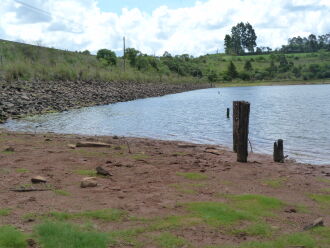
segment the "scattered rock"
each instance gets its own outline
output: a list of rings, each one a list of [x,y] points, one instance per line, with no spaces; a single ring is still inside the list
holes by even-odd
[[[313,223],[308,225],[304,227],[304,230],[308,230],[312,229],[316,227],[324,226],[324,223],[323,218],[319,218],[315,220],[314,221]]]
[[[1,102],[0,107],[0,122],[4,122],[11,117],[44,113],[46,110],[54,110],[58,112],[65,111],[69,109],[76,108],[99,105],[103,105],[118,102],[129,101],[141,98],[151,97],[187,91],[196,89],[209,88],[209,84],[185,84],[151,83],[143,83],[128,81],[107,82],[86,80],[87,81],[67,81],[57,80],[53,81],[45,80],[38,80],[38,84],[33,80],[27,81],[17,80],[9,83],[1,84],[0,95]],[[114,140],[119,137],[113,136]]]
[[[121,194],[117,197],[120,199],[124,199],[125,197],[125,195],[123,194]]]
[[[47,181],[47,179],[41,176],[36,176],[32,178],[31,177],[31,182],[35,184],[40,183],[46,183]]]
[[[111,189],[109,190],[117,191],[121,191],[122,190],[120,186],[115,186],[108,189]]]
[[[284,212],[289,213],[295,213],[298,211],[294,208],[287,208],[289,209],[285,209]]]
[[[114,137],[113,135],[113,139],[119,139],[119,137],[115,135]]]
[[[15,148],[10,146],[8,148],[7,146],[4,150],[4,152],[15,152]]]
[[[219,150],[213,149],[208,149],[204,151],[207,153],[209,153],[217,155],[221,155],[224,153]]]
[[[111,145],[107,143],[97,142],[78,142],[76,145],[76,147],[111,147]]]
[[[69,144],[68,147],[71,149],[75,149],[76,147],[77,146],[73,144]]]
[[[97,180],[95,177],[85,177],[87,178],[83,178],[81,182],[80,187],[83,188],[96,187],[98,185]]]
[[[122,167],[124,165],[119,162],[118,162],[113,165],[116,167]]]
[[[28,245],[30,248],[35,247],[37,247],[37,244],[35,240],[30,238],[31,239],[27,239],[26,241]]]
[[[105,176],[112,176],[112,174],[108,171],[102,167],[101,166],[97,166],[99,167],[96,167],[96,170],[97,174]]]

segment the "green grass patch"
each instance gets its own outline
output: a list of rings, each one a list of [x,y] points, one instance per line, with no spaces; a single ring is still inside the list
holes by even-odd
[[[0,216],[6,216],[10,215],[11,211],[11,209],[6,208],[4,209],[0,209]]]
[[[287,179],[281,178],[276,178],[278,179],[273,179],[265,180],[264,179],[263,184],[265,184],[273,188],[279,188],[283,186]]]
[[[326,183],[330,185],[330,179],[324,178],[318,178],[319,181],[322,182]]]
[[[279,209],[285,205],[278,199],[261,195],[231,195],[225,197],[228,201],[227,203],[217,202],[195,202],[186,204],[187,209],[193,213],[196,216],[203,219],[207,224],[214,226],[230,226],[242,221],[248,221],[253,223],[251,224],[256,224],[253,231],[252,227],[245,232],[255,233],[256,235],[259,231],[260,234],[268,232],[261,230],[266,228],[259,224],[263,217],[268,216],[273,216],[275,211]]]
[[[182,173],[178,172],[177,174],[176,172],[176,175],[184,177],[185,179],[194,180],[201,180],[209,178],[204,174],[200,173]]]
[[[246,212],[255,217],[262,216],[269,216],[273,215],[273,211],[279,209],[284,206],[283,202],[275,198],[261,195],[245,194],[247,195],[236,195],[228,196],[228,199],[230,199],[230,205],[236,209],[238,209]]]
[[[288,248],[292,247],[316,248],[316,242],[311,235],[310,235],[306,233],[298,233],[294,234],[283,236],[273,241],[257,241],[244,243],[238,246],[212,246],[208,248],[212,248],[243,248]]]
[[[175,156],[185,156],[189,153],[183,152],[176,152],[171,155]]]
[[[267,224],[263,222],[255,222],[257,223],[253,223],[244,228],[233,229],[232,232],[234,234],[244,234],[250,236],[269,237],[272,235],[272,228]]]
[[[97,176],[97,172],[94,170],[75,170],[74,173],[80,175],[92,177],[96,177]]]
[[[163,233],[158,236],[154,238],[158,246],[162,248],[180,248],[187,245],[189,243],[184,239],[182,238],[166,232],[167,233]]]
[[[7,208],[5,209],[0,209],[0,216],[6,216],[10,215],[11,211],[12,210]]]
[[[24,221],[33,220],[34,220],[41,217],[40,214],[34,213],[27,213],[23,215],[22,218]]]
[[[162,218],[158,218],[150,220],[148,220],[152,222],[147,228],[148,231],[157,231],[172,230],[188,226],[191,226],[196,225],[202,223],[202,218],[196,217],[194,216],[186,215],[184,216],[170,216]]]
[[[70,193],[64,190],[56,189],[54,189],[53,192],[58,195],[65,196],[70,196]]]
[[[143,243],[137,240],[138,236],[143,233],[147,231],[146,230],[145,228],[134,228],[132,229],[124,230],[112,231],[109,235],[111,241],[110,242],[111,247],[116,247],[117,244],[126,245],[132,247],[143,247]]]
[[[43,248],[89,248],[93,247],[102,248],[107,248],[110,241],[108,234],[94,231],[88,231],[84,230],[78,226],[71,224],[67,223],[55,222],[46,222],[36,226],[35,231],[39,242]]]
[[[318,244],[318,248],[328,248],[330,243],[330,227],[319,227],[310,231],[310,232],[315,239],[316,239]]]
[[[26,238],[28,238],[24,234],[13,227],[11,226],[1,226],[0,229],[0,247],[3,248],[25,248],[27,247]]]
[[[145,160],[149,158],[150,158],[150,156],[142,153],[138,153],[140,154],[135,154],[131,155],[131,158],[135,160]]]
[[[330,195],[328,194],[312,194],[311,193],[310,198],[314,200],[320,204],[325,207],[330,208]]]
[[[186,206],[188,210],[192,212],[195,216],[200,218],[204,220],[208,224],[214,226],[227,225],[231,225],[243,220],[252,220],[252,216],[250,214],[243,211],[236,210],[224,203],[216,202],[196,202],[192,203],[188,203]]]
[[[1,151],[1,153],[6,155],[10,155],[16,153],[13,151]]]
[[[17,173],[26,173],[30,172],[30,170],[23,168],[19,168],[15,170]]]
[[[322,191],[325,192],[329,192],[330,194],[330,188],[323,188]]]
[[[126,212],[123,211],[118,209],[104,209],[100,210],[86,211],[77,213],[57,212],[49,212],[48,216],[60,221],[75,219],[91,219],[107,221],[119,221],[123,219],[123,218],[127,216]]]

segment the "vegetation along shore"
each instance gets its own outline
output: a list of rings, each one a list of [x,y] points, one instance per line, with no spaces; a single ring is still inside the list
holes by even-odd
[[[214,85],[223,87],[230,86],[240,86],[309,83],[328,83],[330,76],[330,35],[299,37],[290,38],[287,44],[274,51],[269,48],[257,47],[255,31],[249,23],[240,23],[232,28],[232,33],[225,36],[225,54],[210,54],[194,57],[187,54],[173,56],[167,52],[160,56],[153,56],[147,55],[133,48],[126,48],[124,56],[118,57],[113,51],[106,49],[100,49],[96,56],[87,51],[73,52],[0,40],[0,86],[1,90],[0,121],[4,121],[10,117],[17,117],[27,115],[44,113],[48,111],[63,111],[67,109],[126,101],[147,97],[157,96],[210,87]]]

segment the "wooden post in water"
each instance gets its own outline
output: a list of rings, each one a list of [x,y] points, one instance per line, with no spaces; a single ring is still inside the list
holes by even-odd
[[[237,161],[240,162],[247,162],[248,152],[248,142],[249,122],[250,104],[249,102],[241,101],[234,101],[233,104],[233,149],[237,154]]]
[[[227,117],[229,120],[230,116],[230,108],[227,108]]]
[[[278,141],[274,143],[274,149],[273,156],[274,162],[284,163],[284,156],[283,145],[283,141],[284,140],[280,139]]]

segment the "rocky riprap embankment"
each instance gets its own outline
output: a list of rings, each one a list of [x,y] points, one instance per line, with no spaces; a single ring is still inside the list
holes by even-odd
[[[50,111],[64,111],[69,109],[89,106],[109,104],[119,102],[128,101],[141,98],[160,96],[173,93],[177,93],[197,89],[206,88],[210,85],[194,84],[179,84],[147,83],[117,82],[76,81],[74,82],[67,81],[18,81],[14,82],[0,82],[0,122],[3,122],[9,118],[15,118],[26,115],[30,115],[44,113]]]

